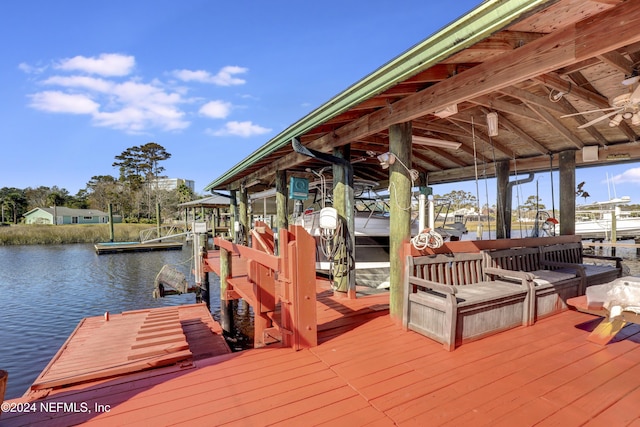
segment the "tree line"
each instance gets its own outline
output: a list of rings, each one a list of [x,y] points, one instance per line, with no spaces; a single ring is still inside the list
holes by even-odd
[[[75,195],[71,195],[66,188],[41,186],[34,188],[29,187],[22,189],[11,187],[0,188],[0,222],[5,223],[10,222],[16,224],[20,222],[24,214],[37,207],[61,206],[80,209],[94,209],[106,211],[111,203],[114,213],[122,216],[125,221],[132,222],[154,221],[156,212],[155,206],[159,203],[162,208],[161,217],[166,218],[176,217],[179,213],[177,205],[194,199],[195,195],[190,188],[183,184],[173,190],[168,190],[159,185],[160,180],[167,177],[162,174],[165,169],[161,163],[171,157],[164,147],[154,142],[150,142],[141,146],[135,146],[128,148],[116,156],[112,166],[117,168],[119,172],[117,177],[109,175],[98,175],[91,177],[86,186]]]

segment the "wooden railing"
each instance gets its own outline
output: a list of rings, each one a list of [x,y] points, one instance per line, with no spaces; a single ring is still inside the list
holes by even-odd
[[[283,346],[299,349],[317,346],[316,286],[315,267],[315,241],[301,226],[290,226],[288,230],[280,230],[278,235],[280,251],[279,255],[274,255],[275,242],[273,233],[265,223],[252,230],[252,247],[238,245],[220,238],[214,238],[214,244],[220,247],[220,258],[221,298],[234,294],[234,288],[227,288],[227,278],[232,276],[230,266],[231,254],[236,254],[247,261],[247,279],[253,286],[252,295],[247,298],[254,311],[254,343],[255,347],[264,346],[271,337],[281,340]]]

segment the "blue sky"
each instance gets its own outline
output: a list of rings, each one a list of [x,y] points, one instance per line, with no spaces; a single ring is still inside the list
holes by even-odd
[[[164,163],[167,176],[194,180],[199,194],[207,184],[296,121],[366,75],[478,5],[480,1],[460,0],[455,2],[393,1],[389,0],[300,2],[291,0],[218,2],[201,0],[169,1],[71,1],[24,0],[0,2],[0,36],[3,46],[0,62],[2,89],[0,108],[2,122],[0,187],[58,186],[75,195],[94,175],[118,175],[112,164],[115,156],[130,147],[153,141],[165,147],[172,157]],[[640,174],[629,165],[578,171],[577,182],[585,180],[593,201],[608,198],[606,175],[615,177],[617,194],[635,196]],[[537,176],[542,200],[551,207],[549,175]],[[435,186],[436,194],[461,188],[457,186]],[[535,194],[535,182],[520,189],[526,195]],[[485,201],[485,185],[480,182],[480,200]],[[468,183],[468,191],[475,193],[475,183]]]

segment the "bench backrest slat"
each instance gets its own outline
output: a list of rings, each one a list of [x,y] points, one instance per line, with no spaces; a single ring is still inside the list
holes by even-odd
[[[486,259],[486,265],[490,267],[495,267],[515,271],[521,271],[530,272],[540,269],[540,252],[538,247],[524,247],[520,248],[495,250],[484,251]]]
[[[555,244],[541,247],[542,259],[546,261],[570,263],[579,264],[583,263],[582,243],[569,243],[567,244]]]
[[[458,253],[449,255],[440,254],[431,256],[414,257],[410,275],[436,282],[454,286],[467,285],[483,281],[482,256],[480,253]]]

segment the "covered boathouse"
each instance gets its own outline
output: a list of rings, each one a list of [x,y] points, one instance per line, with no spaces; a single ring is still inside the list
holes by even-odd
[[[474,179],[476,162],[481,162],[487,175],[498,178],[498,206],[506,206],[510,175],[559,169],[561,235],[555,242],[574,245],[575,168],[639,159],[637,75],[640,56],[640,2],[611,0],[530,0],[494,1],[490,0],[362,79],[282,132],[207,187],[232,191],[232,206],[247,242],[250,235],[264,253],[258,261],[283,274],[285,280],[274,284],[276,295],[291,286],[295,268],[281,270],[284,256],[292,266],[305,264],[304,257],[296,258],[297,230],[287,224],[287,184],[292,176],[304,178],[333,161],[334,203],[350,228],[351,183],[354,176],[394,187],[391,216],[391,277],[389,293],[355,298],[350,277],[343,284],[314,280],[314,345],[291,347],[276,345],[212,357],[186,357],[174,365],[31,391],[2,409],[26,403],[85,403],[93,411],[9,411],[0,416],[2,426],[27,425],[243,425],[638,425],[640,421],[640,346],[640,327],[630,324],[604,345],[589,340],[601,317],[560,307],[552,316],[531,317],[532,300],[518,306],[527,314],[521,325],[445,351],[441,343],[400,326],[406,303],[405,249],[410,234],[408,213],[393,206],[407,206],[411,186]],[[268,230],[250,232],[246,207],[247,193],[261,191],[274,182],[279,209],[277,229],[286,242],[276,257]],[[231,271],[220,274],[224,281],[252,283],[248,278],[272,276],[232,252],[243,245],[218,241],[231,260]],[[397,161],[382,170],[377,155],[391,152]],[[306,293],[280,299],[287,307],[310,296]],[[509,222],[502,217],[498,229],[508,246]],[[576,114],[613,107],[617,113],[601,120],[600,113]],[[223,264],[210,254],[207,263],[212,270]],[[233,288],[222,294],[232,298]],[[296,332],[284,329],[283,336]]]

